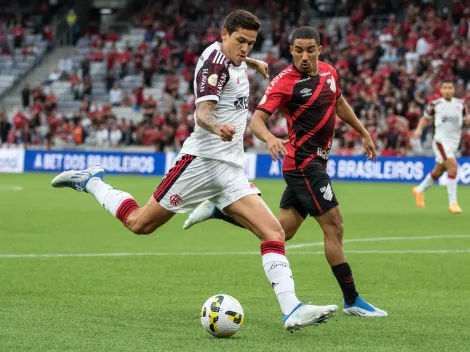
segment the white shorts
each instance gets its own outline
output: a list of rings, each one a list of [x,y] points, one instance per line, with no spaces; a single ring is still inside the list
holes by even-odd
[[[244,174],[244,169],[219,160],[212,159],[186,154],[180,154],[177,158],[174,165],[168,172],[154,193],[154,197],[161,206],[170,211],[176,213],[184,213],[192,210],[205,200],[209,200],[221,210],[240,199],[248,195],[257,194],[261,193],[254,184],[248,181]]]
[[[443,140],[441,141],[433,140],[433,145],[432,143],[434,153],[436,157],[436,162],[440,164],[442,164],[445,160],[449,159],[454,158],[456,157],[456,153],[458,149],[459,143],[459,141],[452,141],[448,140],[448,141]]]

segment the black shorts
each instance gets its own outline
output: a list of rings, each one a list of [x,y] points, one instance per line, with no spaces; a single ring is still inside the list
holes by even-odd
[[[283,173],[284,179],[287,185],[280,202],[280,208],[286,209],[292,207],[305,219],[307,215],[318,216],[339,205],[332,188],[330,179],[323,165],[313,160],[307,167],[301,170],[285,171]]]

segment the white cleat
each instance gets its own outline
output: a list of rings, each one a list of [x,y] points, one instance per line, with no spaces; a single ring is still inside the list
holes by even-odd
[[[104,169],[98,166],[94,166],[84,170],[75,170],[65,171],[55,177],[51,182],[52,187],[57,188],[69,187],[81,192],[86,192],[86,185],[90,179],[96,177],[102,180],[104,177]]]
[[[304,327],[315,325],[319,325],[327,322],[327,320],[334,316],[339,307],[335,305],[317,306],[310,304],[305,305],[301,303],[288,315],[283,316],[284,323],[284,327],[291,332],[299,330]]]
[[[211,202],[207,200],[203,202],[191,212],[189,216],[184,223],[183,229],[188,229],[194,225],[207,220],[214,217],[214,215],[216,208]]]
[[[355,302],[351,305],[344,304],[343,311],[345,315],[353,316],[370,317],[384,317],[389,315],[383,310],[377,308],[363,300],[359,295]]]

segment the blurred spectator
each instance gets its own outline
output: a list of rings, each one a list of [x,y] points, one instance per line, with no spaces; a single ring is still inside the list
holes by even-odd
[[[123,98],[123,93],[118,83],[115,83],[113,87],[109,92],[109,99],[112,106],[116,107],[120,106]]]

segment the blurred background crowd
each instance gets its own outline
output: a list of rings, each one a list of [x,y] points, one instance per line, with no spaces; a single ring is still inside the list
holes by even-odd
[[[314,0],[307,1],[259,0],[231,0],[222,5],[217,1],[142,1],[135,6],[126,31],[99,23],[81,24],[73,10],[67,9],[67,21],[72,31],[67,44],[74,46],[72,54],[61,58],[51,72],[44,72],[41,82],[30,82],[21,78],[20,106],[0,111],[0,143],[5,144],[23,144],[27,147],[44,146],[48,148],[89,146],[98,147],[146,146],[156,151],[178,150],[194,128],[194,98],[192,82],[198,56],[208,45],[218,40],[222,22],[227,13],[239,7],[250,10],[262,19],[262,27],[251,56],[269,63],[271,80],[290,63],[290,34],[297,26],[312,25],[320,32],[323,49],[320,59],[334,66],[338,72],[343,95],[376,141],[380,154],[388,156],[423,155],[429,153],[432,125],[420,140],[413,139],[412,134],[428,102],[439,97],[439,84],[444,78],[455,81],[456,96],[470,103],[470,0],[447,1],[448,6],[436,6],[434,1],[397,0],[393,1],[367,0],[350,1]],[[27,1],[20,14],[7,2],[0,10],[0,74],[10,78],[15,71],[20,76],[26,57],[39,57],[54,49],[55,37],[48,24],[64,5],[62,1]],[[363,154],[360,136],[338,119],[333,147],[335,154],[354,155]],[[250,117],[269,82],[250,71],[251,91],[249,105]],[[269,129],[279,137],[286,137],[288,128],[282,114],[279,110],[269,120]],[[266,148],[246,128],[245,145],[247,150]],[[461,146],[462,155],[470,155],[470,135],[464,130]]]

